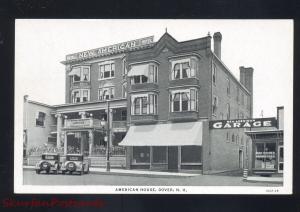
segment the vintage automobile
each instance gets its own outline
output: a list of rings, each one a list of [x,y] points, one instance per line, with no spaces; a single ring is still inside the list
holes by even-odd
[[[47,173],[54,172],[52,173],[57,174],[60,168],[61,164],[60,159],[60,155],[57,153],[43,153],[41,157],[41,159],[36,165],[35,169],[37,174],[39,174],[43,171]]]
[[[90,161],[89,159],[83,158],[85,157],[81,154],[68,154],[67,153],[65,162],[63,163],[61,168],[62,174],[69,173],[67,174],[78,173],[81,175],[85,173],[89,173]]]

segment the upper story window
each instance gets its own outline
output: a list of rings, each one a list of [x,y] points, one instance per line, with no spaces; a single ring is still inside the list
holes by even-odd
[[[115,88],[113,87],[105,87],[103,88],[99,88],[98,93],[98,99],[101,100],[107,100],[115,98]]]
[[[227,88],[226,86],[227,95],[230,95],[230,81],[228,77],[227,80]]]
[[[88,66],[74,66],[71,71],[68,75],[72,77],[72,81],[75,82],[86,82],[90,81],[90,67]]]
[[[170,63],[172,64],[171,79],[173,80],[196,77],[195,76],[197,68],[197,62],[196,58],[192,57],[192,58],[181,59],[179,60],[175,60]]]
[[[228,121],[230,118],[230,104],[227,104],[227,117],[226,117]]]
[[[237,94],[236,99],[239,104],[239,102],[240,90],[238,86],[237,87]]]
[[[107,61],[99,63],[99,80],[104,79],[114,78],[115,76],[115,65],[114,61]]]
[[[131,114],[134,115],[153,114],[157,114],[157,95],[155,94],[141,94],[137,95],[132,95],[131,98],[131,103],[132,101],[131,108]]]
[[[76,89],[72,91],[72,102],[74,103],[85,102],[90,101],[90,90],[88,89]]]
[[[36,126],[42,126],[43,128],[44,124],[46,115],[44,112],[37,112],[36,115]]]
[[[218,97],[217,96],[213,96],[212,107],[212,114],[216,114],[216,112],[218,104]]]
[[[177,90],[171,91],[170,98],[171,112],[194,111],[197,111],[198,103],[197,105],[198,95],[197,96],[198,92],[196,89],[184,89],[182,90]]]
[[[128,74],[131,80],[131,84],[153,83],[157,83],[158,73],[158,67],[157,65],[152,63],[147,63],[149,64],[132,65],[130,70]]]
[[[212,77],[212,81],[215,86],[216,84],[217,70],[217,68],[215,64],[213,64]]]
[[[122,98],[126,98],[127,96],[127,82],[124,82],[122,85]]]
[[[244,93],[242,91],[241,98],[241,104],[244,105],[244,99],[245,101]]]

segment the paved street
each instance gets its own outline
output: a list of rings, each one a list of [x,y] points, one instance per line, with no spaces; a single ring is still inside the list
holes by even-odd
[[[281,186],[280,184],[251,182],[243,182],[242,177],[230,176],[203,175],[192,177],[167,177],[169,178],[154,176],[156,177],[134,176],[128,176],[106,175],[102,175],[99,173],[94,173],[86,174],[81,176],[76,174],[70,175],[37,174],[32,170],[24,170],[24,175],[23,179],[24,185],[126,185],[149,186]]]

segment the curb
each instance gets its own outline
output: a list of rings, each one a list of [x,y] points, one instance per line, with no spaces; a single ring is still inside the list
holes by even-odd
[[[104,171],[100,171],[90,170],[90,174],[91,173],[99,175],[107,175],[124,176],[128,176],[143,177],[160,178],[184,178],[195,177],[193,176],[186,176],[174,175],[160,174],[142,173],[132,173],[116,172],[112,171],[108,172]],[[23,167],[23,169],[28,170],[35,170],[35,167]]]

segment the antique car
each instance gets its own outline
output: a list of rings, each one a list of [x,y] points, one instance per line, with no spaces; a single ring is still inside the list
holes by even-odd
[[[43,171],[48,174],[48,173],[52,172],[55,174],[57,174],[60,168],[61,164],[60,159],[60,155],[56,153],[43,153],[41,157],[41,159],[36,165],[35,169],[37,174],[39,174]]]
[[[67,153],[65,162],[62,164],[61,168],[62,174],[69,173],[67,174],[78,173],[81,175],[85,173],[89,173],[90,160],[85,158],[84,157],[82,154],[68,154]]]

